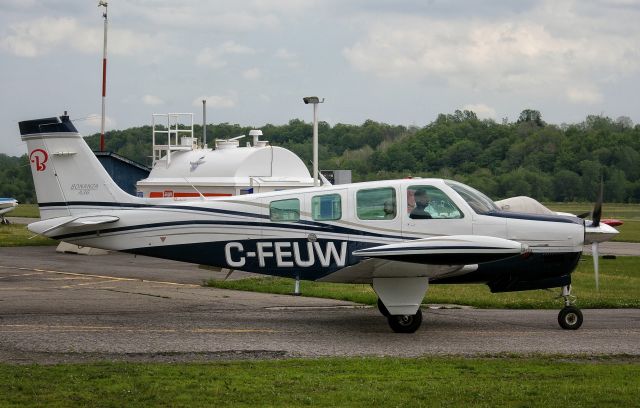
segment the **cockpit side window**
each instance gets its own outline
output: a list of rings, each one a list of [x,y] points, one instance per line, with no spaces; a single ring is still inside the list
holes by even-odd
[[[481,215],[500,210],[499,209],[496,204],[488,197],[479,191],[461,183],[449,180],[446,180],[445,183],[461,196],[473,210],[475,212]]]
[[[451,199],[441,190],[433,186],[427,185],[413,185],[408,187],[407,192],[407,207],[406,211],[411,219],[456,219],[463,218],[463,214]]]
[[[362,220],[387,220],[396,218],[397,212],[395,188],[385,187],[383,188],[365,189],[359,190],[356,194],[356,206],[357,217]]]

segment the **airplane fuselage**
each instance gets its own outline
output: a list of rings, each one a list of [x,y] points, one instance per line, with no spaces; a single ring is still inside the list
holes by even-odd
[[[451,265],[414,265],[404,262],[407,267],[422,269],[421,274],[429,277],[431,282],[488,282],[495,291],[530,289],[537,286],[554,287],[567,282],[581,252],[584,227],[581,220],[569,217],[506,213],[491,208],[480,215],[452,186],[459,188],[458,184],[433,178],[362,183],[347,185],[284,191],[189,202],[153,200],[132,204],[91,203],[78,200],[64,203],[76,212],[97,213],[103,212],[120,218],[118,222],[97,227],[66,229],[62,227],[48,234],[53,238],[84,246],[91,246],[218,267],[286,277],[298,276],[302,279],[347,282],[370,282],[376,274],[385,275],[390,273],[378,264],[377,271],[357,272],[363,257],[352,255],[355,251],[376,246],[431,237],[445,237],[451,235],[488,235],[518,241],[528,245],[529,251],[521,256],[479,264],[466,262],[464,255],[457,255]],[[431,219],[411,218],[412,194],[420,187],[438,196],[438,202],[430,204]],[[381,206],[390,199],[396,203],[393,214],[385,214]],[[41,211],[57,211],[59,206],[55,203],[40,203]],[[466,270],[458,265],[467,265]]]

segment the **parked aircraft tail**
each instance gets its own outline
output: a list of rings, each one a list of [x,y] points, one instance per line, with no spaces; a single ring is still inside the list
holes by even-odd
[[[114,203],[135,203],[141,199],[130,195],[118,187],[95,156],[67,116],[61,116],[20,122],[19,126],[22,140],[27,142],[29,158],[38,202],[40,209],[41,219],[45,219],[94,212],[100,207]]]

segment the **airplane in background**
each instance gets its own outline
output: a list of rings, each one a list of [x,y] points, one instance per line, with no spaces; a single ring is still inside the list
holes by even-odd
[[[5,214],[11,211],[13,211],[18,204],[17,200],[13,198],[0,198],[0,222],[3,224],[9,224],[9,220],[5,219]]]
[[[560,287],[565,306],[558,314],[559,325],[565,329],[579,329],[583,320],[582,312],[572,303],[571,276],[586,244],[611,239],[618,231],[599,222],[601,202],[596,204],[593,222],[588,224],[574,216],[527,214],[502,211],[491,199],[471,187],[451,180],[435,179],[407,179],[348,184],[187,201],[138,198],[125,193],[113,182],[67,116],[20,121],[21,139],[26,141],[42,220],[27,227],[35,233],[74,244],[276,276],[293,277],[314,281],[371,284],[378,297],[378,308],[395,332],[410,333],[418,329],[423,321],[420,306],[430,284],[480,283],[488,285],[493,293]]]

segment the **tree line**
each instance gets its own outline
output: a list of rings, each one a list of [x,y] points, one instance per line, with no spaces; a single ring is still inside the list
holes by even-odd
[[[604,116],[590,115],[582,123],[555,125],[545,123],[537,110],[523,110],[517,121],[509,123],[478,118],[474,112],[458,110],[451,114],[441,114],[431,123],[421,128],[386,124],[369,120],[360,125],[338,124],[331,126],[325,122],[319,123],[320,147],[320,169],[352,169],[354,181],[410,177],[443,177],[461,181],[477,188],[495,199],[525,195],[544,201],[593,201],[599,189],[600,179],[604,181],[605,202],[640,202],[640,125],[634,125],[627,116],[614,119]],[[265,140],[293,151],[310,167],[312,155],[312,124],[296,119],[284,125],[267,124],[261,127]],[[35,198],[27,157],[0,156],[0,195],[17,197],[21,202],[34,202]],[[143,164],[150,165],[151,143],[151,126],[145,126],[107,132],[106,149]],[[248,134],[251,127],[223,123],[206,125],[210,146],[212,138],[225,139]],[[97,134],[85,138],[93,150],[98,148],[99,138]],[[194,136],[201,138],[203,127],[195,124]]]

